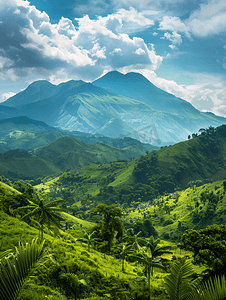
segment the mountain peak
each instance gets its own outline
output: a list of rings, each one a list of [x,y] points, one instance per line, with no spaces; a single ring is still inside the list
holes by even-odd
[[[118,82],[121,83],[121,81],[127,81],[125,82],[136,80],[142,81],[146,81],[150,83],[150,82],[146,77],[139,73],[135,72],[130,72],[126,74],[121,73],[118,71],[110,71],[98,79],[93,82],[95,84],[98,82],[105,80],[113,80]]]
[[[45,80],[40,80],[32,83],[23,91],[6,100],[3,105],[13,106],[17,106],[27,104],[41,100],[49,96],[55,92],[56,86]]]

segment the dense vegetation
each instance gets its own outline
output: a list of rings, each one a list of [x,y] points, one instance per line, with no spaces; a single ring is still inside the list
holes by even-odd
[[[9,179],[1,175],[0,188],[0,300],[17,299],[13,295],[6,298],[5,289],[13,279],[19,282],[15,294],[18,300],[69,299],[177,299],[215,299],[216,290],[221,294],[218,299],[224,299],[226,294],[225,279],[226,235],[226,221],[225,208],[226,204],[225,157],[225,149],[226,125],[216,129],[202,130],[199,136],[194,135],[189,141],[165,148],[129,162],[125,161],[91,165],[54,176],[25,181]],[[26,264],[28,271],[24,270],[22,276],[18,275]],[[15,265],[16,273],[7,272]],[[25,153],[22,149],[18,157],[24,157]],[[29,267],[25,261],[33,261]],[[4,285],[5,274],[9,274]],[[37,252],[36,256],[28,256]]]

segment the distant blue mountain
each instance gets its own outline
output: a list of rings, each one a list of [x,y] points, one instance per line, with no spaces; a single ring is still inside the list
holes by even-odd
[[[178,114],[185,114],[189,113],[196,114],[200,112],[191,105],[191,104],[184,100],[176,97],[175,96],[160,89],[154,85],[146,78],[142,75],[138,73],[131,72],[124,75],[117,71],[113,71],[108,73],[102,77],[93,82],[93,84],[114,93],[127,97],[141,101],[152,107],[154,110],[161,111],[169,113]]]
[[[13,117],[24,116],[47,123],[49,126],[53,126],[68,130],[77,131],[94,134],[95,133],[110,137],[130,137],[135,138],[143,142],[150,143],[157,145],[168,144],[172,144],[186,139],[189,134],[196,132],[202,127],[206,128],[210,126],[216,127],[226,123],[226,119],[215,115],[211,113],[203,113],[196,109],[188,102],[163,91],[155,86],[143,76],[141,74],[131,73],[124,75],[118,72],[110,72],[93,83],[87,83],[80,80],[76,81],[72,80],[55,86],[47,81],[38,81],[31,84],[25,90],[10,98],[0,105],[0,119]]]

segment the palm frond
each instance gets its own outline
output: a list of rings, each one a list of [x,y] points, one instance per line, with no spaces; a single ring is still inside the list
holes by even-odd
[[[180,261],[175,261],[171,266],[170,271],[170,275],[166,276],[164,285],[170,297],[170,300],[181,300],[186,299],[191,290],[191,288],[189,284],[189,282],[192,278],[194,276],[194,272],[191,263],[184,258]]]
[[[35,206],[35,208],[33,210],[22,217],[21,220],[26,219],[24,218],[30,217],[38,213],[39,209],[39,207]],[[31,208],[32,210],[32,207],[29,207],[29,210]],[[23,208],[22,206],[21,209]]]
[[[0,254],[0,263],[1,261],[1,260],[8,256],[12,251],[13,250],[9,249],[1,253]]]
[[[0,265],[0,299],[9,300],[15,300],[18,296],[20,290],[24,282],[30,271],[34,266],[37,261],[43,256],[43,251],[44,241],[39,245],[36,238],[30,244],[26,244],[26,246],[19,244],[18,248],[16,248],[16,253],[11,257],[6,257],[4,260],[5,263]]]
[[[53,201],[52,201],[45,204],[46,207],[52,207],[50,208],[56,207],[56,206],[67,202],[67,201],[62,199],[58,199]]]
[[[224,274],[221,278],[221,276],[216,276],[213,278],[211,278],[204,283],[195,287],[191,292],[188,299],[191,300],[222,300],[226,299],[226,284],[225,277]]]

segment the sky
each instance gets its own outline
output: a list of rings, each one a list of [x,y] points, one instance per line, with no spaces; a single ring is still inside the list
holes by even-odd
[[[123,73],[138,72],[142,74],[158,87],[189,102],[201,111],[210,111],[220,116],[226,116],[226,0],[84,0],[0,0],[0,102],[4,101],[15,94],[23,90],[33,81],[46,79],[55,85],[72,79],[92,82],[107,72],[115,70]]]

